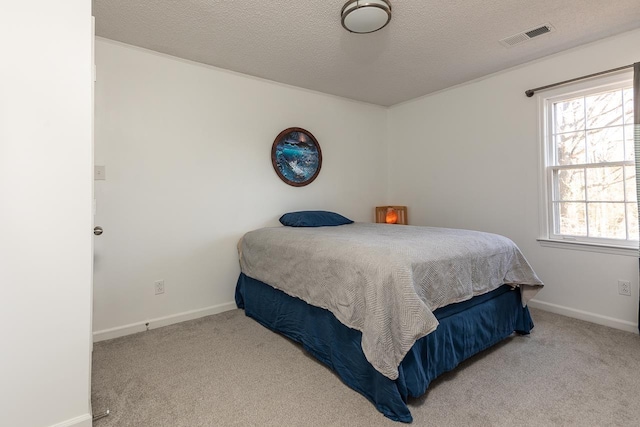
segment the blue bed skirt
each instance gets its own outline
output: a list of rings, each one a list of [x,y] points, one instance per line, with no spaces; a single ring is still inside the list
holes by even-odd
[[[301,344],[312,355],[335,371],[348,386],[362,394],[375,405],[377,409],[390,419],[408,423],[412,422],[412,417],[406,403],[408,397],[418,397],[425,393],[431,381],[441,374],[453,369],[464,360],[510,336],[514,332],[527,335],[533,327],[528,308],[521,305],[520,292],[505,285],[489,293],[464,302],[441,308],[434,312],[440,323],[435,331],[417,341],[409,351],[400,365],[398,379],[391,380],[375,370],[365,357],[361,347],[361,332],[347,327],[341,323],[327,310],[313,306],[241,273],[237,283],[235,298],[238,307],[244,309],[246,314],[268,328],[280,333]]]

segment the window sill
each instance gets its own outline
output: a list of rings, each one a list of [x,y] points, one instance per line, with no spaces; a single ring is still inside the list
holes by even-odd
[[[542,247],[547,247],[594,252],[609,254],[639,257],[639,252],[638,248],[633,248],[621,246],[597,244],[591,243],[555,240],[543,238],[536,239]]]

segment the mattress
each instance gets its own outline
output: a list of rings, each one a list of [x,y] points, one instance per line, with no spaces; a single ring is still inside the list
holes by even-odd
[[[355,223],[334,227],[282,227],[264,228],[246,233],[239,244],[241,273],[268,284],[311,305],[329,310],[343,325],[362,332],[361,345],[367,360],[375,369],[392,380],[397,378],[400,363],[416,341],[436,330],[439,322],[433,312],[441,307],[468,300],[507,284],[521,287],[522,304],[543,286],[516,245],[506,237],[478,231],[380,224]]]

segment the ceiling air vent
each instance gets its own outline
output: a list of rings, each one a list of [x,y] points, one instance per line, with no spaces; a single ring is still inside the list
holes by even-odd
[[[552,32],[556,29],[553,26],[547,23],[519,33],[505,38],[499,42],[506,47],[511,47],[523,43],[541,35]]]

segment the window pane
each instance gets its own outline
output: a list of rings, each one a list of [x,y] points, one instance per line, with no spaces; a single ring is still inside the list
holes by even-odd
[[[590,129],[623,124],[622,93],[621,89],[615,91],[605,92],[585,97],[586,113],[586,123],[587,129]]]
[[[564,201],[585,201],[585,178],[584,169],[580,168],[581,169],[558,170],[554,171],[554,180],[556,191],[555,200]]]
[[[617,126],[618,127],[606,128],[586,132],[587,148],[587,159],[588,163],[595,163],[621,161],[624,160],[623,127]]]
[[[628,125],[624,127],[625,147],[625,160],[635,160],[634,133],[634,125]]]
[[[578,236],[586,236],[587,232],[586,221],[586,203],[558,203],[554,203],[556,219],[556,234]]]
[[[635,166],[625,166],[625,181],[626,201],[637,201],[636,180],[636,175]]]
[[[625,203],[589,203],[588,207],[589,227],[589,236],[594,237],[618,239],[626,239],[625,207]]]
[[[638,240],[639,227],[638,216],[636,178],[633,115],[633,89],[629,80],[606,90],[575,92],[564,99],[557,99],[546,105],[545,114],[553,114],[547,127],[549,162],[545,166],[550,173],[551,192],[548,196],[551,203],[550,234],[576,237],[580,241],[602,241],[601,239]]]
[[[639,240],[638,214],[637,205],[636,203],[628,203],[627,206],[627,211],[628,233],[628,239],[633,240]]]
[[[584,116],[584,98],[581,97],[560,102],[553,104],[554,108],[553,112],[554,116],[554,128],[553,133],[571,132],[572,131],[583,130],[585,125]]]
[[[561,134],[554,137],[555,141],[557,165],[580,164],[586,163],[585,136],[585,132],[571,132],[569,133]]]
[[[586,191],[588,201],[624,201],[623,167],[600,167],[598,168],[591,168],[586,171],[587,184]]]
[[[634,89],[630,88],[623,91],[624,107],[624,123],[629,124],[633,123],[634,116],[633,107],[633,90]]]

